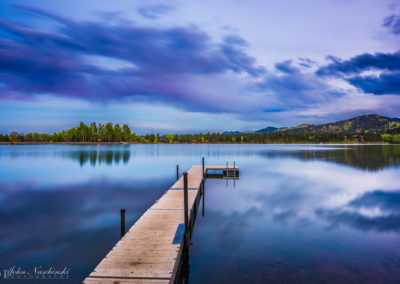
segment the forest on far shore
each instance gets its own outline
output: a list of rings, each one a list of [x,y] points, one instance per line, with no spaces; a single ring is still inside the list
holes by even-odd
[[[105,142],[112,143],[209,143],[277,143],[380,143],[384,142],[389,143],[400,143],[400,135],[385,134],[381,134],[369,132],[359,132],[355,133],[345,132],[337,132],[331,133],[327,132],[281,133],[210,133],[186,134],[153,134],[139,135],[132,131],[127,124],[120,125],[109,122],[104,124],[92,122],[89,126],[81,122],[79,126],[51,134],[35,133],[29,133],[25,134],[16,132],[12,132],[4,135],[0,133],[0,142],[16,143],[66,143],[71,142],[94,143],[101,143]]]

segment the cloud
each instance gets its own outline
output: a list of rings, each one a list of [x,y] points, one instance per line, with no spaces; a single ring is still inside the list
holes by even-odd
[[[120,18],[119,14],[113,14],[111,20],[78,21],[34,8],[18,7],[30,15],[41,18],[41,29],[34,26],[35,21],[26,22],[26,27],[11,20],[0,20],[0,59],[0,100],[32,100],[42,96],[73,100],[81,100],[106,105],[118,103],[159,104],[188,112],[233,114],[244,121],[269,121],[278,126],[308,122],[322,117],[304,115],[316,110],[324,112],[324,119],[337,118],[337,110],[332,114],[331,106],[336,105],[344,98],[352,99],[355,92],[364,95],[363,91],[378,90],[366,85],[361,72],[378,69],[389,74],[399,69],[399,53],[387,54],[364,54],[345,60],[329,55],[330,63],[315,70],[319,66],[317,62],[305,57],[278,62],[273,70],[265,70],[249,52],[250,45],[246,40],[231,31],[220,37],[213,36],[195,26],[179,26],[159,27],[139,25]],[[341,107],[343,114],[354,113],[375,112],[376,105],[369,105],[367,110],[352,103]],[[142,6],[157,13],[167,12],[165,7]],[[396,85],[393,81],[391,93],[396,94]],[[347,81],[344,88],[342,80]],[[332,78],[337,81],[332,84]],[[386,90],[379,93],[386,94]]]
[[[88,22],[79,23],[34,9],[22,8],[29,11],[51,19],[62,25],[57,32],[49,32],[20,26],[5,20],[0,21],[1,32],[9,34],[8,38],[2,38],[0,42],[0,71],[1,91],[0,96],[19,95],[31,96],[37,94],[50,94],[99,101],[115,100],[124,97],[134,97],[138,100],[152,100],[165,101],[190,108],[213,110],[220,108],[210,102],[215,95],[209,97],[199,89],[185,87],[185,84],[197,85],[202,76],[208,78],[224,76],[229,72],[231,79],[246,74],[251,78],[256,78],[266,72],[263,68],[256,66],[255,60],[244,51],[247,44],[245,40],[237,36],[224,37],[220,42],[215,42],[205,33],[194,27],[159,28],[136,26],[125,22],[111,25],[106,23]],[[101,64],[94,64],[92,60],[87,60],[88,56],[92,58],[101,57],[123,61],[132,64],[118,70],[102,68]]]
[[[298,65],[305,68],[312,68],[315,64],[316,66],[317,62],[312,60],[308,58],[299,57],[301,58],[298,58]]]
[[[391,33],[392,33],[396,35],[400,34],[400,15],[394,15],[394,14],[385,18],[383,22],[383,26],[389,29]]]
[[[274,65],[277,70],[281,71],[281,75],[270,73],[266,74],[261,82],[257,84],[258,91],[267,93],[268,94],[276,94],[272,97],[278,99],[272,103],[283,110],[308,107],[312,104],[326,102],[341,96],[345,94],[335,90],[322,78],[316,75],[312,72],[303,73],[297,68],[293,66],[290,61],[285,61]]]
[[[323,77],[329,76],[342,78],[355,87],[360,89],[366,93],[378,95],[395,94],[400,95],[400,51],[393,53],[377,53],[373,54],[367,53],[355,56],[347,60],[343,60],[331,56],[328,58],[332,63],[317,69],[316,74]],[[374,75],[367,75],[363,74],[370,71],[376,72]]]
[[[356,76],[349,79],[348,80],[351,84],[361,89],[367,93],[372,93],[376,95],[395,94],[400,95],[400,71],[396,71],[398,72],[386,73],[382,74],[377,77],[375,76]]]
[[[285,60],[285,61],[275,64],[275,69],[283,73],[289,74],[293,74],[299,72],[299,69],[293,66],[291,60]]]
[[[165,14],[171,10],[172,10],[172,7],[165,5],[159,4],[161,5],[153,5],[143,6],[138,9],[138,13],[144,17],[147,18],[151,19],[155,19],[164,14]]]
[[[158,28],[139,26],[123,22],[111,24],[94,22],[78,22],[35,9],[24,7],[20,7],[26,11],[55,21],[62,26],[56,31],[51,32],[25,27],[3,20],[0,24],[0,29],[11,36],[1,39],[0,56],[5,59],[0,64],[0,97],[13,97],[18,98],[46,94],[103,102],[131,98],[137,101],[160,101],[190,110],[213,112],[217,111],[232,112],[266,112],[303,107],[310,103],[317,103],[338,95],[320,78],[311,72],[303,73],[288,60],[276,64],[276,69],[284,74],[275,74],[258,65],[255,59],[246,52],[248,45],[247,41],[236,35],[229,35],[218,41],[213,40],[209,35],[193,26],[187,27]],[[314,64],[310,59],[301,59],[304,64]]]
[[[330,56],[326,58],[332,61],[332,63],[322,67],[317,70],[316,74],[322,76],[330,76],[349,75],[361,73],[361,72],[371,70],[382,70],[395,71],[400,70],[400,51],[393,53],[377,53],[373,54],[367,53],[361,54],[344,61],[336,57]]]

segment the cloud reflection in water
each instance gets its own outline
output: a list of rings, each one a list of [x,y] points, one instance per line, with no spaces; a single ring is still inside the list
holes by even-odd
[[[283,283],[326,282],[333,279],[337,282],[399,282],[400,256],[398,245],[400,217],[399,158],[400,146],[273,145],[121,145],[100,147],[94,146],[44,146],[0,148],[0,238],[1,268],[12,263],[29,266],[38,265],[71,265],[74,283],[81,281],[116,242],[119,237],[119,209],[126,206],[128,227],[174,182],[175,164],[180,164],[182,171],[201,161],[201,156],[205,156],[207,164],[218,164],[235,160],[241,171],[240,179],[234,183],[209,179],[206,184],[206,217],[198,216],[191,255],[192,267],[191,281],[195,283],[229,283],[260,282]]]

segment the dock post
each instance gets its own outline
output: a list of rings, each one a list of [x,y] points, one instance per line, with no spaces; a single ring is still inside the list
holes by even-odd
[[[205,178],[205,159],[206,158],[202,157],[202,174],[203,172],[202,178],[201,189],[200,191],[201,195],[204,195]]]
[[[204,182],[203,184],[203,188],[202,203],[202,217],[204,217],[204,207],[205,197]]]
[[[229,178],[228,169],[228,160],[226,163],[226,188],[228,185],[228,176]]]
[[[204,173],[205,165],[205,160],[203,156],[202,159],[202,167],[203,179],[204,177],[205,171]]]
[[[180,179],[179,178],[179,165],[176,165],[176,180]]]
[[[189,255],[190,237],[189,228],[188,207],[188,175],[186,171],[183,175],[184,179],[184,215],[185,213],[184,219],[185,223],[184,244],[184,255],[183,253],[184,261],[184,275],[185,283],[189,283],[190,264],[189,263]]]
[[[184,211],[185,233],[185,237],[188,232],[189,232],[189,228],[188,211],[188,175],[186,171],[183,175],[184,179]]]
[[[121,239],[125,234],[125,213],[126,209],[122,208],[124,209],[120,209],[121,217]]]

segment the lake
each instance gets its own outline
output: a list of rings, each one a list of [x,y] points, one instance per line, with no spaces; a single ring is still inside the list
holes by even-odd
[[[154,145],[38,145],[0,146],[0,272],[15,265],[30,270],[37,266],[69,269],[70,279],[58,283],[79,283],[88,275],[120,238],[120,208],[125,208],[128,229],[176,180],[176,163],[182,171],[201,163],[201,156],[205,157],[206,164],[223,165],[235,162],[240,168],[240,180],[207,180],[205,190],[205,216],[198,215],[192,241],[190,283],[400,283],[400,145],[163,145]]]

